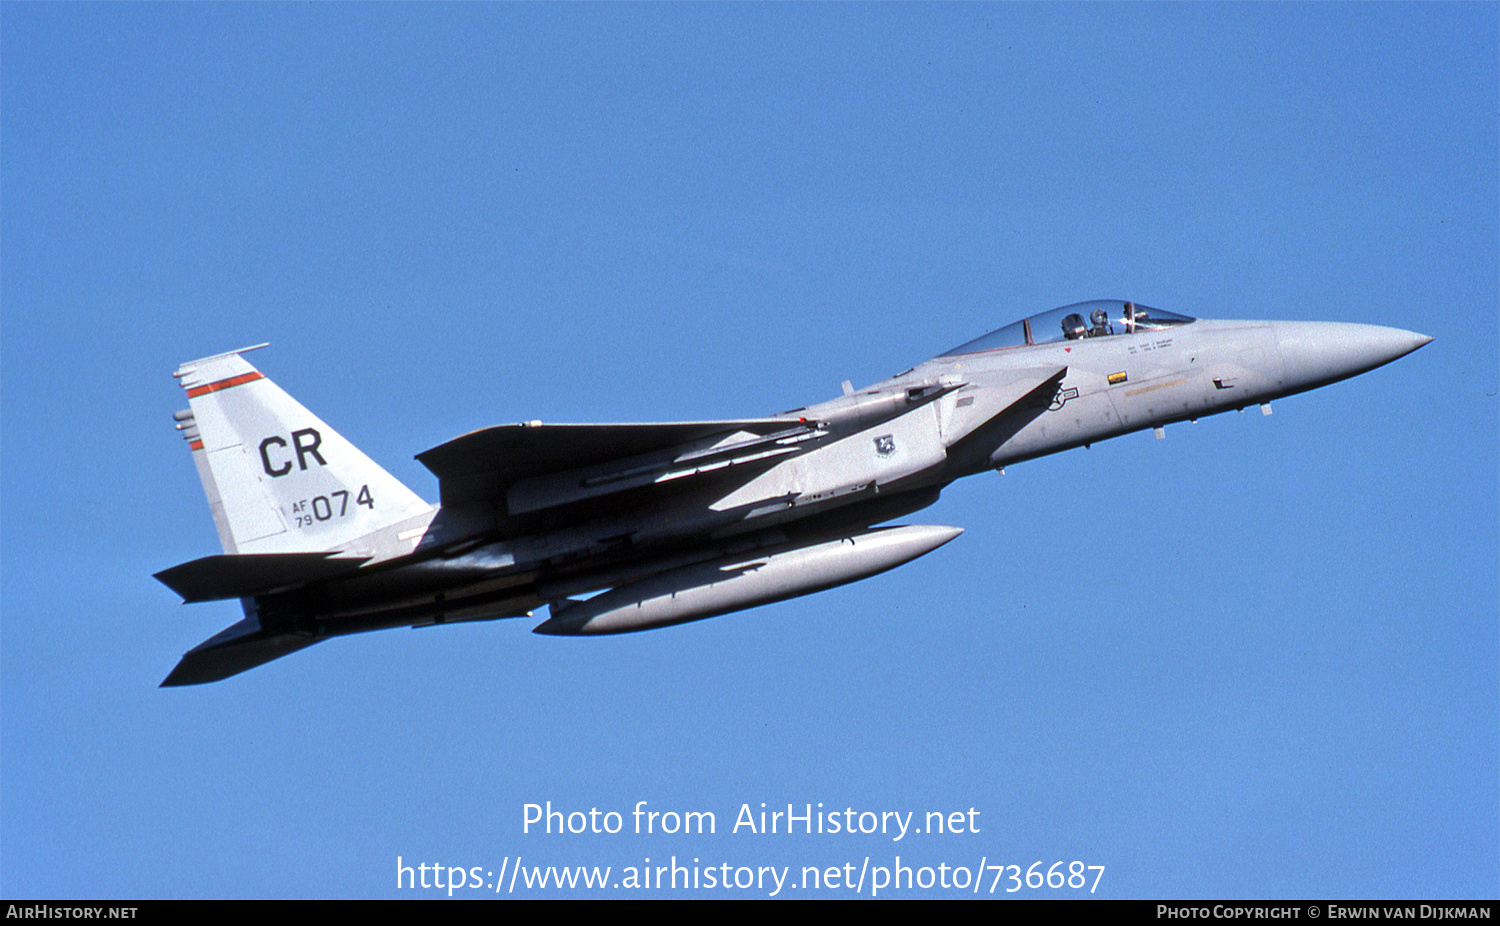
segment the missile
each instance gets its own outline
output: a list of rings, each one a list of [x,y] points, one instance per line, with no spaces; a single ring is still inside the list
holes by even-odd
[[[935,525],[912,525],[862,530],[830,540],[738,555],[675,569],[618,587],[585,601],[553,603],[551,617],[533,630],[537,633],[553,635],[591,635],[633,632],[706,618],[816,592],[878,574],[926,554],[963,533],[961,528]]]

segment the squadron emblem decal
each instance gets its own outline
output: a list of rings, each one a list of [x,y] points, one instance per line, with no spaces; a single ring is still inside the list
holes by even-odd
[[[874,438],[874,445],[877,452],[880,456],[890,456],[895,452],[896,447],[893,435],[883,435],[878,437]]]

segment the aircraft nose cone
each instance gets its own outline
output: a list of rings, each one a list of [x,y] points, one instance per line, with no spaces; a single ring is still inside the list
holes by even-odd
[[[1277,322],[1273,325],[1282,356],[1284,375],[1289,383],[1303,388],[1313,388],[1363,373],[1399,358],[1431,342],[1431,337],[1402,329],[1351,323]]]

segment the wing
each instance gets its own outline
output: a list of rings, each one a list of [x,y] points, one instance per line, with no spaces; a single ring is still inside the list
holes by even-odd
[[[498,507],[513,516],[709,474],[746,473],[790,455],[813,452],[842,437],[906,415],[962,389],[964,382],[930,381],[899,383],[775,417],[674,423],[578,424],[519,423],[475,431],[421,453],[416,458],[439,478],[442,506],[449,508],[471,505]],[[1015,408],[1032,393],[1053,388],[1066,367],[1012,370],[1003,382],[989,384],[941,415],[943,433],[928,436],[938,460],[946,447]]]
[[[724,468],[795,451],[797,444],[817,434],[817,423],[791,417],[671,423],[573,424],[519,423],[474,431],[419,454],[416,458],[438,477],[442,504],[450,507],[496,499],[513,486],[511,511],[518,512]],[[567,499],[559,500],[555,493],[564,482],[575,487]]]

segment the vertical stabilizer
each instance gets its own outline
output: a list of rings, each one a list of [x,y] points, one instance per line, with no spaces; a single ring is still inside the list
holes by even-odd
[[[430,506],[257,370],[241,356],[248,348],[186,363],[174,374],[187,393],[191,411],[177,413],[178,427],[189,442],[225,552],[237,554],[335,551],[357,538],[427,511]]]

